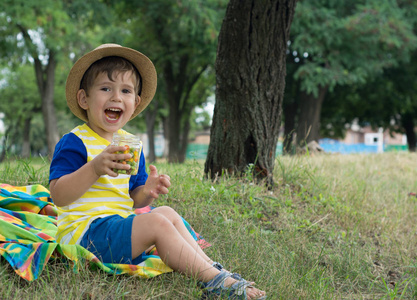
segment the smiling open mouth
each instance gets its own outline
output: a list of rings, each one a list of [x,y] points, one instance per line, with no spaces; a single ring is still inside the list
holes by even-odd
[[[111,120],[118,120],[123,112],[122,111],[121,109],[113,108],[108,108],[110,109],[106,109],[105,112],[106,116]]]

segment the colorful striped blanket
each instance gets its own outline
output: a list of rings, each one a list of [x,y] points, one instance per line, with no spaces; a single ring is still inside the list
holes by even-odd
[[[6,184],[0,184],[0,254],[13,268],[17,274],[28,281],[32,281],[38,278],[48,261],[56,259],[63,259],[68,260],[77,272],[80,268],[82,262],[88,262],[88,266],[101,269],[108,273],[119,274],[128,274],[148,278],[172,271],[159,257],[155,248],[147,255],[145,260],[138,265],[115,264],[103,263],[89,251],[78,245],[66,245],[56,243],[55,234],[57,229],[56,222],[56,209],[51,199],[48,189],[41,185],[33,185],[16,187]],[[211,246],[183,219],[185,225],[202,248]],[[149,212],[153,207],[148,207],[134,211],[138,214]]]

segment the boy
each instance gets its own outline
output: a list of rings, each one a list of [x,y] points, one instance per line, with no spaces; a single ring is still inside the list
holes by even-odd
[[[141,263],[143,252],[155,245],[162,260],[174,270],[196,277],[201,281],[207,295],[215,295],[225,292],[239,299],[265,299],[264,292],[252,287],[250,283],[218,267],[201,249],[186,228],[179,214],[169,207],[157,207],[149,214],[135,215],[133,208],[148,206],[161,194],[167,194],[171,184],[169,175],[159,175],[155,166],[149,166],[150,174],[146,173],[144,156],[142,151],[137,175],[120,175],[113,170],[128,170],[131,166],[118,162],[131,158],[130,154],[117,154],[125,147],[110,145],[114,133],[126,133],[122,128],[130,120],[139,114],[151,101],[156,90],[156,71],[151,61],[143,54],[135,50],[114,44],[104,44],[83,56],[75,63],[67,78],[66,91],[67,104],[72,112],[86,123],[77,127],[63,137],[57,145],[51,165],[50,174],[50,188],[51,196],[58,209],[58,222],[57,243],[78,244],[90,250],[104,262],[135,264]]]

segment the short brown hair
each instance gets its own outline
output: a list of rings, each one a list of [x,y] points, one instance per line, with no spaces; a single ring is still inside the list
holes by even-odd
[[[108,56],[94,62],[87,70],[84,74],[81,81],[80,85],[80,89],[84,89],[87,95],[89,90],[93,84],[98,75],[102,73],[106,73],[109,79],[114,82],[113,77],[115,72],[119,73],[123,73],[131,71],[134,76],[136,81],[135,88],[135,92],[140,96],[141,93],[142,81],[140,74],[134,65],[127,60],[121,57],[115,56]]]

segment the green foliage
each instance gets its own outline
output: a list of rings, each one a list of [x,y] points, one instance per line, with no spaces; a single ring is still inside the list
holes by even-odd
[[[31,153],[35,154],[44,153],[46,150],[46,142],[45,129],[41,111],[41,100],[36,82],[33,66],[28,60],[26,63],[5,66],[0,74],[0,82],[1,80],[0,90],[3,98],[8,100],[0,102],[0,111],[5,114],[4,120],[7,134],[8,143],[14,144],[11,150],[16,154],[20,154],[19,152],[22,147],[23,139],[24,123],[27,118],[31,119],[30,132]],[[61,136],[79,123],[68,111],[65,99],[65,82],[68,68],[64,68],[64,59],[61,64],[56,73],[55,90],[55,104],[58,109],[58,128]]]
[[[188,140],[187,136],[191,115],[195,107],[203,104],[213,91],[214,81],[214,66],[217,44],[217,37],[221,21],[225,12],[226,1],[213,0],[209,1],[180,1],[174,2],[166,0],[159,1],[107,1],[108,4],[113,5],[121,20],[121,24],[131,31],[125,41],[126,45],[139,50],[148,55],[155,65],[158,73],[158,90],[155,98],[160,106],[165,112],[161,117],[169,123],[166,134],[167,138],[171,140],[169,156],[175,157],[184,149],[177,141]],[[178,143],[178,147],[174,146]]]
[[[346,130],[354,120],[363,126],[383,127],[392,131],[404,132],[402,122],[415,116],[415,97],[417,33],[416,29],[417,15],[417,5],[412,1],[394,1],[390,0],[376,1],[321,1],[302,1],[298,3],[291,33],[291,42],[287,63],[287,87],[283,108],[296,107],[301,91],[316,94],[320,87],[330,87],[323,103],[320,118],[320,137],[344,138]],[[290,115],[283,117],[292,119]]]
[[[119,15],[127,19],[127,25],[132,34],[126,39],[126,44],[147,54],[155,64],[158,72],[165,76],[168,71],[167,66],[170,65],[171,70],[179,81],[170,92],[178,93],[182,91],[181,88],[188,87],[183,94],[175,95],[184,101],[193,87],[197,75],[208,65],[214,65],[218,32],[223,15],[216,10],[222,9],[221,1],[182,1],[177,3],[166,1],[136,1],[118,2],[116,9],[123,12]],[[213,76],[203,76],[208,78],[210,84],[205,83],[205,90],[213,85]],[[189,104],[184,102],[181,107],[187,110]],[[193,97],[200,104],[206,100]],[[126,10],[134,11],[133,15],[125,14]],[[165,82],[165,89],[169,88]],[[194,107],[195,103],[189,106]]]
[[[25,118],[29,117],[33,118],[33,122],[38,121],[46,122],[48,117],[54,120],[54,116],[40,117],[42,105],[53,105],[46,102],[46,91],[53,83],[58,91],[54,102],[59,110],[67,111],[65,96],[65,80],[69,69],[72,64],[71,59],[75,58],[98,45],[103,37],[118,36],[109,24],[114,21],[113,15],[101,1],[64,1],[46,0],[34,1],[22,0],[14,1],[6,0],[0,2],[1,15],[0,20],[0,56],[3,60],[6,72],[21,74],[22,83],[12,83],[15,87],[20,84],[13,93],[13,103],[18,106],[17,113],[12,115],[6,113],[5,122],[8,129],[18,125],[20,129],[13,129],[10,140],[18,149],[22,139],[22,127],[20,123],[24,121],[21,115],[24,110]],[[32,150],[38,151],[41,143],[45,144],[45,137],[41,135],[42,122],[37,122],[36,127],[32,126],[31,135],[35,135],[32,140],[36,141],[39,145],[32,145]],[[60,118],[59,124],[53,124],[49,140],[53,141],[57,138],[53,133],[56,126],[61,126],[60,132],[67,132],[70,128],[66,125],[75,123],[74,119],[62,126],[63,120],[69,118]],[[2,90],[10,88],[13,80],[9,74],[4,73],[6,85],[0,87]],[[26,70],[22,72],[20,68],[20,64],[30,65],[35,72]],[[13,106],[5,108],[8,111],[12,110]],[[30,110],[31,116],[26,112]],[[65,116],[64,112],[59,114]],[[26,88],[32,84],[31,88]]]
[[[95,45],[99,40],[93,33],[97,33],[96,28],[107,24],[112,21],[112,16],[104,5],[99,1],[84,1],[80,0],[68,1],[42,0],[38,1],[18,0],[5,0],[1,2],[0,9],[5,17],[0,19],[3,21],[3,26],[0,31],[0,36],[4,37],[9,47],[3,49],[3,54],[8,55],[17,50],[22,50],[29,55],[35,58],[41,55],[47,56],[51,50],[58,54],[66,56],[72,49],[71,45],[75,45],[80,46],[87,42]],[[22,34],[24,41],[22,44]],[[28,35],[30,42],[27,38]]]
[[[356,119],[360,125],[372,125],[374,128],[381,127],[388,129],[392,132],[399,132],[404,133],[403,121],[410,117],[415,122],[415,118],[417,111],[416,97],[417,93],[417,51],[414,51],[409,61],[400,63],[397,67],[388,69],[364,83],[347,87],[337,87],[334,92],[328,95],[323,110],[323,123],[332,124],[333,131],[337,131],[345,128],[345,124],[350,123]],[[323,134],[327,134],[323,127]]]
[[[399,62],[409,60],[410,52],[417,48],[417,38],[413,31],[413,20],[408,17],[406,8],[399,7],[396,2],[391,0],[375,1],[300,1],[297,6],[291,32],[291,40],[290,51],[298,57],[299,65],[294,75],[296,79],[301,80],[301,88],[309,93],[317,94],[319,86],[329,86],[331,91],[336,85],[349,85],[363,83],[370,77],[380,73],[386,68],[398,65]]]
[[[24,124],[27,119],[31,120],[40,114],[41,108],[41,100],[37,88],[33,68],[30,64],[26,63],[25,64],[17,65],[13,68],[4,68],[0,74],[0,81],[2,82],[0,89],[4,101],[0,101],[0,112],[3,112],[5,116],[4,119],[7,142],[13,144],[16,151],[20,149],[23,141],[23,136]],[[35,139],[39,142],[35,147],[37,151],[44,148],[45,142],[44,130],[37,135],[31,135],[31,139]],[[39,128],[32,128],[35,130]]]

